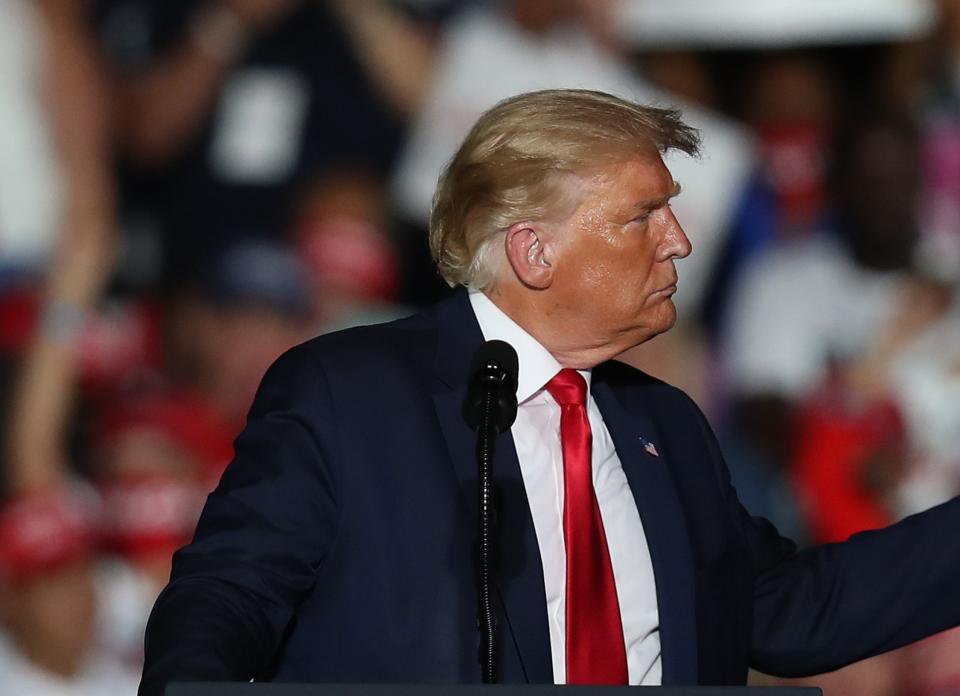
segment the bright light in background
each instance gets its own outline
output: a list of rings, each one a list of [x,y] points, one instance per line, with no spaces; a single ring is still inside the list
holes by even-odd
[[[672,48],[778,47],[811,44],[836,44],[899,40],[922,36],[932,29],[937,16],[935,5],[928,0],[620,0],[618,25],[623,39],[628,43],[645,49]]]

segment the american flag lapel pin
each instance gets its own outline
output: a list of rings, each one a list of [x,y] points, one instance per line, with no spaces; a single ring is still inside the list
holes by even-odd
[[[651,442],[642,436],[640,436],[639,439],[645,451],[652,456],[659,457],[658,451],[655,445]]]

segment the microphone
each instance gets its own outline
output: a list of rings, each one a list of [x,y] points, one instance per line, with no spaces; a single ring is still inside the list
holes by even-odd
[[[474,355],[470,371],[471,377],[466,397],[463,404],[463,417],[470,428],[476,432],[481,424],[485,398],[490,391],[496,396],[492,406],[492,420],[498,433],[502,433],[512,425],[516,417],[517,409],[517,377],[519,368],[517,352],[510,344],[500,340],[491,340],[483,344]]]
[[[497,683],[496,651],[497,631],[491,587],[495,554],[494,526],[495,514],[493,467],[496,436],[510,428],[517,415],[517,389],[518,357],[515,349],[506,342],[493,340],[482,345],[475,355],[471,368],[471,376],[463,406],[463,416],[469,427],[477,433],[476,451],[479,489],[477,552],[478,624],[480,631],[479,659],[483,683]]]

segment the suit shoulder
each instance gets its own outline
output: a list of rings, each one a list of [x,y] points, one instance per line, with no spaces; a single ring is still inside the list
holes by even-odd
[[[279,357],[271,369],[297,372],[318,368],[338,372],[353,366],[361,366],[368,371],[393,364],[398,360],[421,359],[435,343],[436,327],[426,312],[385,323],[353,327],[317,336],[292,347]]]

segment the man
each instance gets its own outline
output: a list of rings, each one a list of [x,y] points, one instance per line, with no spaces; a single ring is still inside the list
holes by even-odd
[[[960,524],[960,508],[952,502],[879,533],[860,535],[845,544],[798,554],[767,522],[751,519],[739,504],[709,427],[693,403],[678,390],[610,359],[672,326],[677,260],[690,253],[690,245],[668,204],[679,189],[659,157],[669,147],[695,153],[697,137],[675,114],[588,91],[547,91],[521,95],[500,103],[481,117],[440,179],[431,226],[431,247],[445,280],[471,288],[423,313],[391,324],[350,330],[311,341],[281,357],[264,378],[234,460],[207,504],[192,544],[176,554],[172,582],[158,600],[147,633],[143,694],[157,694],[167,680],[265,679],[326,682],[478,682],[476,598],[472,559],[477,495],[473,434],[460,417],[472,358],[484,339],[503,338],[516,347],[520,358],[517,422],[498,442],[496,462],[500,556],[495,579],[503,682],[743,684],[750,664],[774,674],[818,673],[910,641],[960,622],[960,602],[951,587],[960,575],[960,554],[939,553],[937,532]]]

